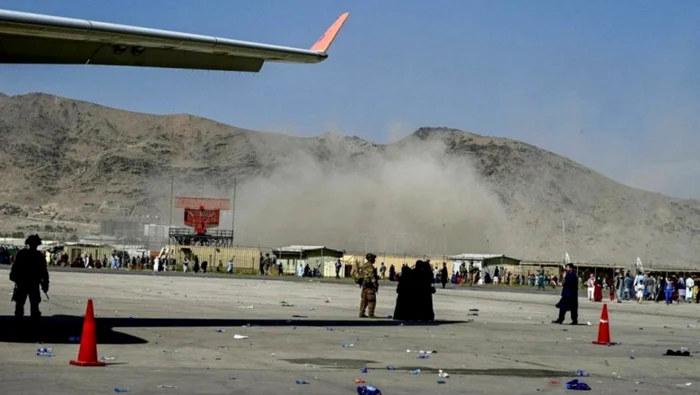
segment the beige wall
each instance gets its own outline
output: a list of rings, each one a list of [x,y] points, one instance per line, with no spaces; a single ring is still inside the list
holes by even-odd
[[[531,264],[523,264],[521,266],[519,274],[528,275],[528,273],[537,275],[540,269],[540,264],[529,265]],[[544,270],[546,275],[559,275],[561,270],[561,266],[551,266],[545,265]]]
[[[110,246],[100,246],[96,247],[92,246],[66,246],[63,250],[67,253],[69,260],[69,266],[78,255],[85,254],[88,256],[92,255],[93,259],[102,259],[105,255],[109,258],[115,249]]]
[[[453,262],[450,260],[444,260],[442,256],[420,256],[404,255],[382,254],[377,254],[376,266],[378,269],[383,261],[388,270],[386,274],[387,278],[389,274],[389,269],[393,263],[397,273],[399,273],[403,264],[406,263],[410,266],[413,266],[417,260],[421,260],[430,259],[433,269],[436,265],[440,268],[442,268],[442,263],[445,262],[447,263],[448,272],[450,277],[452,276]],[[356,255],[345,255],[343,258],[343,262],[349,265],[355,266],[364,262],[365,260],[365,254],[358,254]]]
[[[213,271],[221,260],[224,271],[230,258],[234,260],[234,265],[236,273],[256,273],[259,267],[260,249],[256,248],[242,247],[218,247],[196,246],[184,246],[172,245],[167,247],[171,256],[176,259],[178,268],[181,268],[182,263],[186,255],[182,250],[184,248],[190,250],[193,255],[197,255],[200,263],[206,260]]]
[[[506,264],[500,265],[499,263],[498,267],[503,269],[507,272],[518,275],[521,274],[521,267],[518,265]],[[491,274],[491,276],[493,276],[495,271],[495,267],[496,265],[492,266],[487,266],[486,268]],[[504,275],[501,273],[499,273],[500,276]]]

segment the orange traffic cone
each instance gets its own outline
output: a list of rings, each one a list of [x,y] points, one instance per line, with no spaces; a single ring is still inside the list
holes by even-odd
[[[604,345],[612,345],[616,344],[611,341],[608,312],[607,305],[608,304],[604,304],[601,315],[597,340],[592,342],[593,344]]]
[[[93,308],[93,303],[92,299],[88,299],[87,307],[84,322],[79,351],[77,360],[71,360],[69,364],[77,366],[105,366],[106,364],[98,360],[97,355],[96,326]]]

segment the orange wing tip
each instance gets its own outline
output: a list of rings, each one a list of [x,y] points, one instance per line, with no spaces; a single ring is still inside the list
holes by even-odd
[[[345,12],[339,16],[336,20],[325,32],[311,48],[311,51],[316,51],[326,53],[335,39],[337,35],[345,23],[349,15],[349,12]]]

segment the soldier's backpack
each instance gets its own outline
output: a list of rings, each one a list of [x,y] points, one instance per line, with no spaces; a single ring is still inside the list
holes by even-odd
[[[356,284],[360,285],[360,286],[364,283],[364,278],[361,272],[361,269],[359,265],[355,267],[353,267],[352,276]]]

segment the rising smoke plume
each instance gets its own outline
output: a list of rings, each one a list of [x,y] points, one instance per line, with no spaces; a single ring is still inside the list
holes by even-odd
[[[242,245],[281,246],[293,244],[321,245],[353,251],[372,251],[394,253],[443,254],[446,246],[447,253],[496,251],[507,242],[506,216],[497,196],[490,192],[466,157],[446,157],[444,144],[440,141],[415,141],[409,138],[388,146],[377,147],[368,154],[355,154],[352,149],[352,139],[330,134],[322,136],[323,148],[314,152],[298,150],[280,157],[276,168],[268,176],[249,179],[238,186],[236,208],[236,243]],[[284,152],[268,146],[260,148],[268,152]]]

